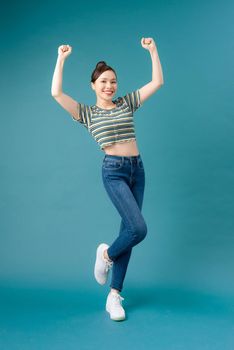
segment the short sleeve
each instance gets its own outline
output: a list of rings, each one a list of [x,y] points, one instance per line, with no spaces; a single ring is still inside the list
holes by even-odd
[[[89,128],[88,127],[90,123],[91,117],[91,111],[90,106],[77,102],[77,106],[79,119],[76,119],[73,115],[72,118],[73,120],[80,123],[87,128]]]
[[[138,108],[142,106],[142,104],[140,100],[140,94],[139,89],[137,89],[130,93],[127,93],[124,97],[124,98],[129,106],[132,112],[135,112]]]

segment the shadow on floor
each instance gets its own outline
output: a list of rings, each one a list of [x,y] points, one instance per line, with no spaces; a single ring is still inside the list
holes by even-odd
[[[75,289],[47,289],[37,288],[33,289],[27,288],[0,288],[0,313],[5,314],[14,313],[18,312],[22,316],[21,309],[25,315],[33,310],[42,313],[52,314],[56,313],[58,317],[65,314],[70,316],[77,313],[81,313],[85,317],[94,312],[98,312],[104,308],[105,301],[107,293],[105,289],[94,289],[90,288],[84,289],[79,288]],[[169,312],[174,311],[186,313],[204,314],[225,316],[225,318],[234,319],[234,298],[213,295],[200,291],[187,290],[179,288],[156,286],[145,287],[143,288],[130,286],[121,293],[124,298],[124,306],[130,311],[144,309],[157,310]]]
[[[217,314],[225,316],[234,319],[234,298],[222,296],[218,296],[199,291],[188,290],[179,288],[155,286],[154,287],[136,288],[131,287],[125,292],[126,298],[126,302],[125,304],[129,310],[142,308],[146,309],[149,308],[173,310],[180,310],[183,312],[192,312],[201,314],[203,313],[212,315],[213,314],[217,316]]]

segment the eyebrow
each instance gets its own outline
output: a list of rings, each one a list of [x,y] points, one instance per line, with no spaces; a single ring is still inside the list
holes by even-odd
[[[109,79],[112,80],[117,80],[115,78],[111,78],[113,79]],[[105,79],[105,80],[109,78],[103,78],[101,79]]]

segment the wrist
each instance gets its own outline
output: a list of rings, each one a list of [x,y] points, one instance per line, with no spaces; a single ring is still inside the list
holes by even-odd
[[[65,62],[65,58],[59,55],[58,54],[57,61],[58,61],[63,64]]]
[[[155,48],[157,47],[153,48],[150,52],[151,55],[156,55],[157,53],[157,49]]]

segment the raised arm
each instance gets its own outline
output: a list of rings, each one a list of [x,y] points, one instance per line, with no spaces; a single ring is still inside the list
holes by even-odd
[[[79,118],[77,105],[77,101],[72,98],[63,92],[62,89],[63,69],[66,58],[70,55],[72,51],[72,47],[68,45],[61,45],[58,49],[58,55],[56,64],[53,76],[51,88],[51,94],[58,103],[69,113],[76,119],[78,120]]]
[[[139,89],[141,103],[142,103],[160,88],[164,83],[162,69],[157,50],[154,40],[151,38],[142,38],[141,40],[141,44],[143,48],[147,49],[150,53],[152,62],[152,80],[148,83]]]

